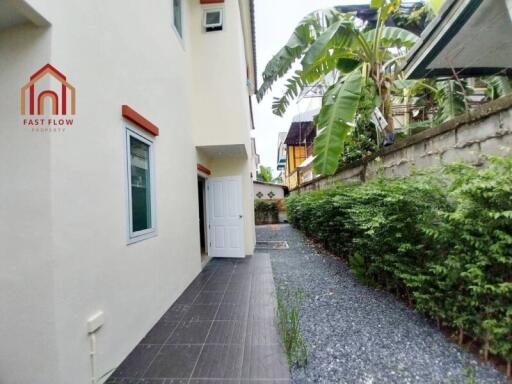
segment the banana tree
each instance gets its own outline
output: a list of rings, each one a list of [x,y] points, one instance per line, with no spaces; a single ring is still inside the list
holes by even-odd
[[[260,101],[277,80],[286,76],[296,62],[300,59],[300,67],[287,79],[284,94],[280,97],[274,98],[272,107],[275,114],[282,116],[291,102],[306,86],[321,83],[327,88],[322,100],[322,107],[315,120],[318,131],[314,144],[314,168],[318,174],[332,174],[336,171],[344,144],[350,137],[361,101],[362,88],[372,88],[376,92],[364,92],[365,95],[372,94],[375,98],[375,104],[379,107],[387,122],[386,135],[393,135],[393,120],[391,112],[391,96],[392,84],[399,72],[399,64],[405,57],[406,52],[417,40],[417,36],[404,29],[386,26],[385,21],[399,8],[400,0],[373,0],[371,6],[378,9],[378,18],[375,28],[369,29],[352,14],[341,13],[333,9],[314,12],[301,21],[286,44],[268,63],[263,74],[263,82],[256,96]]]
[[[487,91],[486,89],[487,96],[490,100],[494,100],[498,98],[512,94],[512,88],[511,79],[506,76],[492,76],[481,79],[487,84]]]

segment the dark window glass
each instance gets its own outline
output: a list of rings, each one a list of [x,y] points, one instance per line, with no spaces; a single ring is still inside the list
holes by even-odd
[[[174,25],[181,38],[182,36],[182,15],[181,0],[173,0],[173,9]]]
[[[131,136],[130,137],[130,156],[131,178],[132,215],[132,224],[133,232],[144,230],[151,228],[151,198],[149,145],[142,142]]]
[[[218,11],[216,12],[207,12],[206,17],[206,23],[209,24],[216,24],[220,23],[220,12]]]

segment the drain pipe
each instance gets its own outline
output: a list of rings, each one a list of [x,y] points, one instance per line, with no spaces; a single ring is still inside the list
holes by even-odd
[[[102,311],[100,311],[88,319],[87,324],[87,328],[88,334],[90,341],[90,349],[89,356],[90,354],[91,374],[91,384],[97,384],[96,369],[96,332],[101,328],[104,323],[104,315]]]
[[[96,384],[97,383],[96,378],[96,340],[95,333],[91,333],[89,334],[90,342],[90,354],[91,374],[91,382],[92,384]]]

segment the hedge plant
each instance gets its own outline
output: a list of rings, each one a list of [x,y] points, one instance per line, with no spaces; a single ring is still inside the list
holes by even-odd
[[[256,224],[270,224],[278,222],[278,216],[279,212],[278,205],[278,200],[261,200],[259,199],[255,201],[254,205],[255,209],[255,218]]]
[[[376,179],[364,184],[339,185],[329,189],[291,195],[286,202],[290,222],[321,243],[330,251],[347,259],[356,276],[368,284],[390,290],[406,300],[418,310],[457,330],[460,344],[468,337],[481,341],[483,355],[487,359],[489,352],[501,357],[506,361],[509,376],[512,362],[512,158],[491,158],[487,167],[480,168],[459,164],[446,167],[440,171],[394,179]]]

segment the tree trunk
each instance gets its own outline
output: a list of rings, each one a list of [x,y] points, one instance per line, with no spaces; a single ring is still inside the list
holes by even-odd
[[[380,92],[382,103],[382,111],[387,123],[387,127],[385,129],[385,133],[394,133],[394,124],[392,112],[391,88],[391,84],[386,80],[382,80],[380,88]]]
[[[459,331],[458,342],[459,346],[462,346],[463,344],[464,335],[464,331],[463,327],[459,327]]]
[[[407,130],[408,137],[409,136],[411,135],[410,120],[411,122],[411,115],[409,107],[409,96],[408,91],[404,89],[404,102],[405,106],[404,117],[404,126]]]

